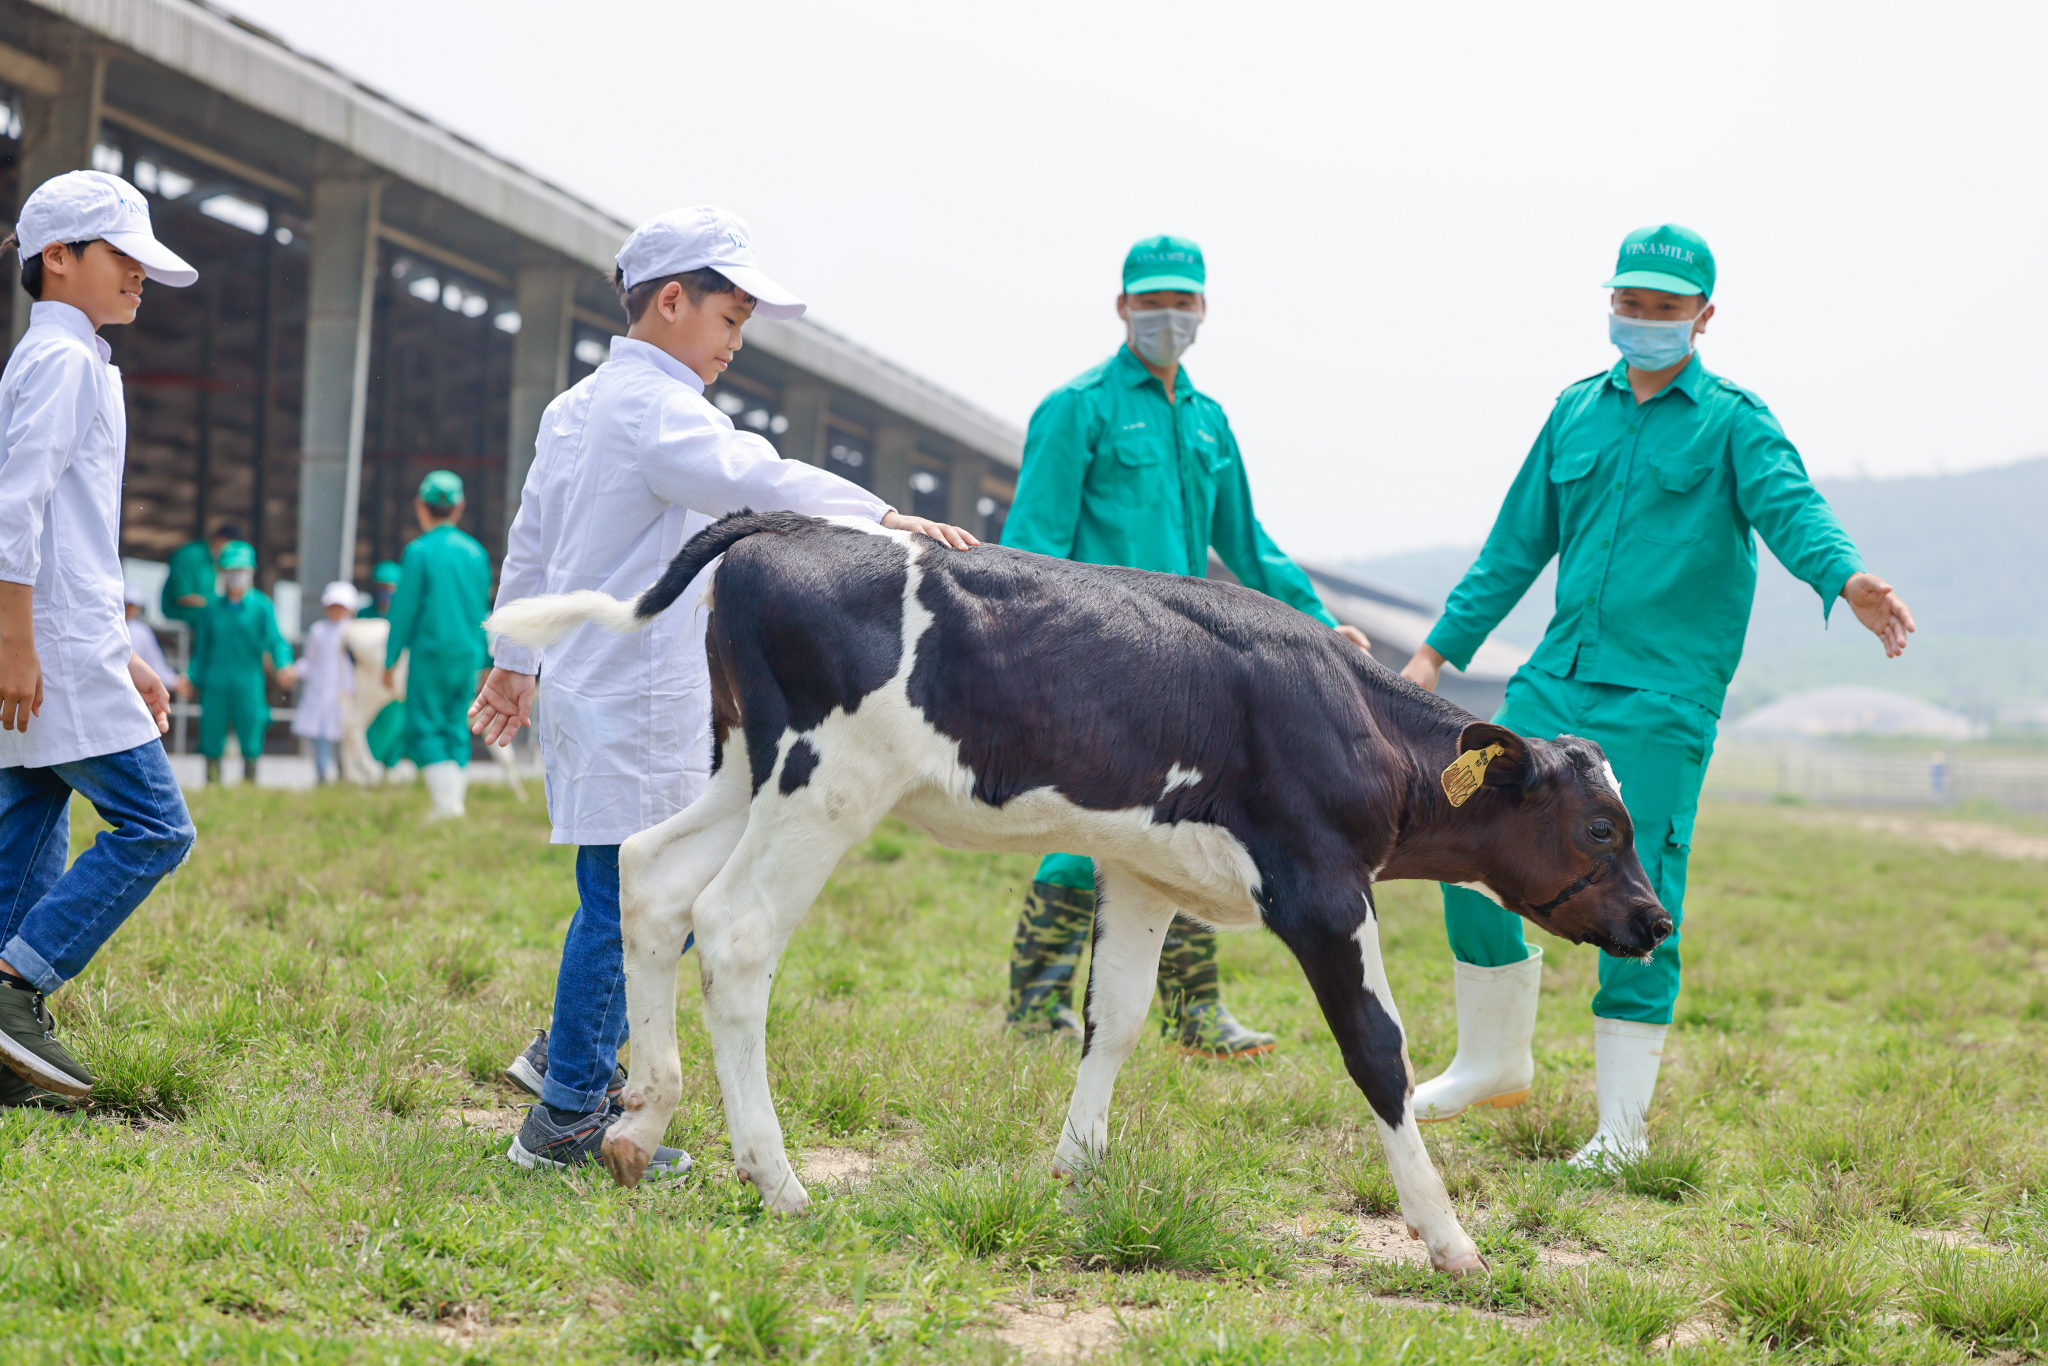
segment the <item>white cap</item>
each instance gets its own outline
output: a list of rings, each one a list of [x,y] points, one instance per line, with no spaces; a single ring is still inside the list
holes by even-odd
[[[148,598],[142,587],[132,581],[124,581],[124,603],[147,607]]]
[[[41,253],[49,244],[103,240],[140,263],[149,279],[174,287],[190,286],[198,277],[197,270],[154,238],[146,198],[124,179],[110,174],[90,170],[69,172],[50,179],[35,189],[21,208],[16,226],[20,255],[25,259]]]
[[[320,600],[323,607],[340,605],[355,611],[360,600],[358,591],[353,584],[346,581],[335,581],[330,583],[323,589]]]
[[[712,206],[697,206],[670,211],[641,226],[630,236],[615,258],[629,290],[645,281],[711,267],[756,300],[755,313],[774,319],[794,319],[805,313],[805,304],[758,269],[751,245],[751,231],[738,216]]]

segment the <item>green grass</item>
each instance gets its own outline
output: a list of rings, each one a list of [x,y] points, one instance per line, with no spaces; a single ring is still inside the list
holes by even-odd
[[[1699,823],[1685,938],[1688,971],[1645,1158],[1610,1174],[1575,1174],[1560,1163],[1592,1131],[1591,952],[1549,940],[1533,1102],[1428,1129],[1427,1141],[1493,1274],[1460,1284],[1376,1251],[1399,1206],[1373,1128],[1297,967],[1269,936],[1227,939],[1221,966],[1232,1008],[1283,1046],[1252,1064],[1206,1065],[1146,1041],[1120,1080],[1109,1160],[1072,1189],[1050,1173],[1076,1052],[1002,1030],[1005,957],[1031,859],[949,852],[892,823],[844,861],[776,976],[769,1075],[792,1147],[860,1152],[873,1175],[816,1184],[809,1216],[773,1220],[732,1173],[693,970],[682,976],[683,1102],[667,1135],[699,1158],[689,1181],[617,1192],[596,1172],[536,1177],[501,1160],[516,1102],[497,1072],[547,1018],[556,956],[574,899],[571,851],[547,845],[541,809],[482,787],[461,826],[423,826],[419,792],[208,792],[195,801],[201,846],[52,1008],[103,1084],[85,1114],[0,1113],[0,1187],[15,1206],[0,1235],[0,1340],[20,1362],[1005,1362],[1001,1301],[1115,1313],[1130,1329],[1099,1357],[1136,1363],[1961,1361],[2048,1351],[2048,878],[2041,865],[1946,853],[1848,827],[1784,822],[1771,808],[1709,807]],[[1433,888],[1398,883],[1383,889],[1384,944],[1418,1076],[1438,1071],[1455,1045],[1451,982]]]

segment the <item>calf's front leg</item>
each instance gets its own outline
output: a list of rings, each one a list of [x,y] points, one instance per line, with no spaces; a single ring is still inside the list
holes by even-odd
[[[1121,869],[1098,861],[1098,895],[1086,1007],[1087,1030],[1083,1057],[1055,1161],[1058,1172],[1072,1177],[1107,1154],[1108,1113],[1118,1072],[1141,1035],[1155,981],[1163,939],[1177,908],[1165,897]]]
[[[1275,927],[1298,957],[1340,1046],[1348,1071],[1371,1105],[1407,1225],[1426,1242],[1433,1267],[1459,1276],[1486,1269],[1486,1264],[1463,1229],[1421,1137],[1411,1103],[1412,1085],[1403,1029],[1386,978],[1378,939],[1377,918],[1369,894],[1352,893],[1334,906],[1312,908]]]

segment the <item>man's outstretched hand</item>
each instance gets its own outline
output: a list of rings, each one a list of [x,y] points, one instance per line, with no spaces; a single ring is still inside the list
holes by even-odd
[[[1906,650],[1908,635],[1916,630],[1913,614],[1889,583],[1867,572],[1859,572],[1849,577],[1840,594],[1850,605],[1859,621],[1881,640],[1888,658],[1896,658]]]
[[[471,732],[484,739],[487,744],[502,747],[510,745],[518,729],[530,724],[530,712],[537,681],[535,676],[494,667],[490,670],[468,712]]]
[[[880,525],[887,529],[908,531],[922,534],[938,540],[956,550],[964,550],[981,544],[978,538],[961,528],[919,517],[906,515],[892,510],[881,519]]]

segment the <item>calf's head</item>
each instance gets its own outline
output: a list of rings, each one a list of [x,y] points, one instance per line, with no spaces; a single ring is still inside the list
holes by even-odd
[[[1521,736],[1489,722],[1465,726],[1458,747],[1470,769],[1484,762],[1480,788],[1463,805],[1458,817],[1474,823],[1470,847],[1481,871],[1477,880],[1507,907],[1567,941],[1592,944],[1615,956],[1646,957],[1674,928],[1635,852],[1633,827],[1613,773],[1598,744],[1569,734],[1552,743]]]

